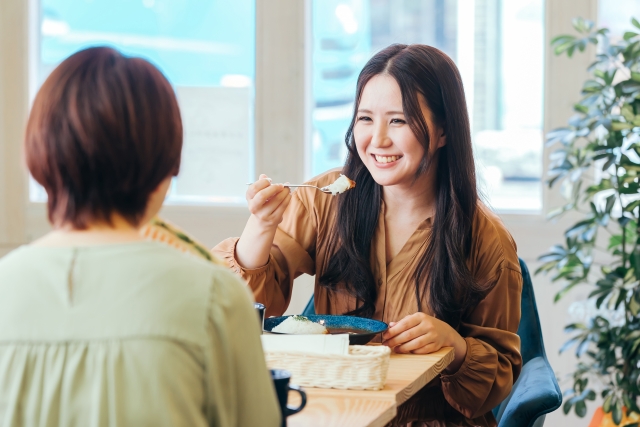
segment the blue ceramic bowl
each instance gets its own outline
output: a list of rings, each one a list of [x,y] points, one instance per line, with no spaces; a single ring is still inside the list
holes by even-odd
[[[333,315],[308,315],[307,318],[312,321],[318,323],[322,323],[332,333],[349,333],[349,345],[363,345],[369,342],[374,336],[387,330],[388,325],[381,321],[370,319],[351,316]],[[282,316],[280,317],[272,317],[264,319],[264,331],[276,334],[278,333],[270,331],[290,316]]]

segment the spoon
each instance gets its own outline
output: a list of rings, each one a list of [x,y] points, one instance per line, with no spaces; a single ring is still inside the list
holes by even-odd
[[[286,187],[294,188],[301,187],[313,188],[318,190],[324,193],[331,194],[332,194],[331,190],[329,190],[328,186],[323,187],[321,188],[316,186],[305,184],[282,184]],[[254,183],[246,183],[246,185],[251,185]]]

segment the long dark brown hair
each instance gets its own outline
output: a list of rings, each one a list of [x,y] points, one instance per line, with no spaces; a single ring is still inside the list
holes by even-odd
[[[429,244],[415,271],[415,291],[419,312],[423,309],[421,302],[427,294],[429,308],[436,317],[457,328],[463,314],[478,302],[484,289],[475,281],[466,264],[472,245],[472,225],[478,200],[469,121],[463,87],[459,72],[453,61],[438,49],[424,45],[392,45],[373,56],[364,67],[358,78],[354,114],[345,138],[349,153],[342,173],[356,181],[357,186],[340,197],[337,204],[336,236],[329,246],[333,253],[319,283],[333,291],[342,286],[359,301],[356,309],[346,314],[370,317],[374,315],[378,286],[371,270],[371,245],[379,218],[382,189],[375,181],[358,154],[353,133],[362,91],[372,77],[386,73],[396,80],[401,90],[404,114],[411,129],[424,146],[425,156],[417,173],[421,175],[431,167],[436,167],[436,208]],[[429,158],[430,130],[420,108],[419,95],[425,100],[435,123],[446,136],[446,145],[437,150],[433,158]]]

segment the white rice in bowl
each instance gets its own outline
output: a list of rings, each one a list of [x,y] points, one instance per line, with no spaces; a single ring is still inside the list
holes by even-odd
[[[290,334],[328,334],[328,330],[321,324],[313,322],[304,316],[297,315],[295,316],[290,316],[270,331],[272,332]]]

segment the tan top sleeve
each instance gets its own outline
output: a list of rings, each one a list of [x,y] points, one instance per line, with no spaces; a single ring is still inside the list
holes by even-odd
[[[302,200],[303,190],[297,190],[293,195],[292,199],[284,215],[283,221],[278,228],[267,264],[257,269],[246,269],[240,266],[235,257],[235,248],[239,238],[228,238],[213,248],[212,252],[221,259],[233,270],[247,281],[253,292],[255,300],[266,305],[266,316],[279,316],[283,314],[289,305],[294,279],[304,273],[311,275],[315,274],[315,247],[317,236],[317,218]]]
[[[467,353],[461,368],[454,375],[441,375],[442,387],[445,398],[451,406],[468,418],[475,418],[488,412],[506,398],[521,370],[522,360],[520,353],[520,340],[517,331],[520,319],[520,298],[523,280],[520,272],[507,266],[499,270],[496,284],[462,324],[459,331],[467,343]]]

